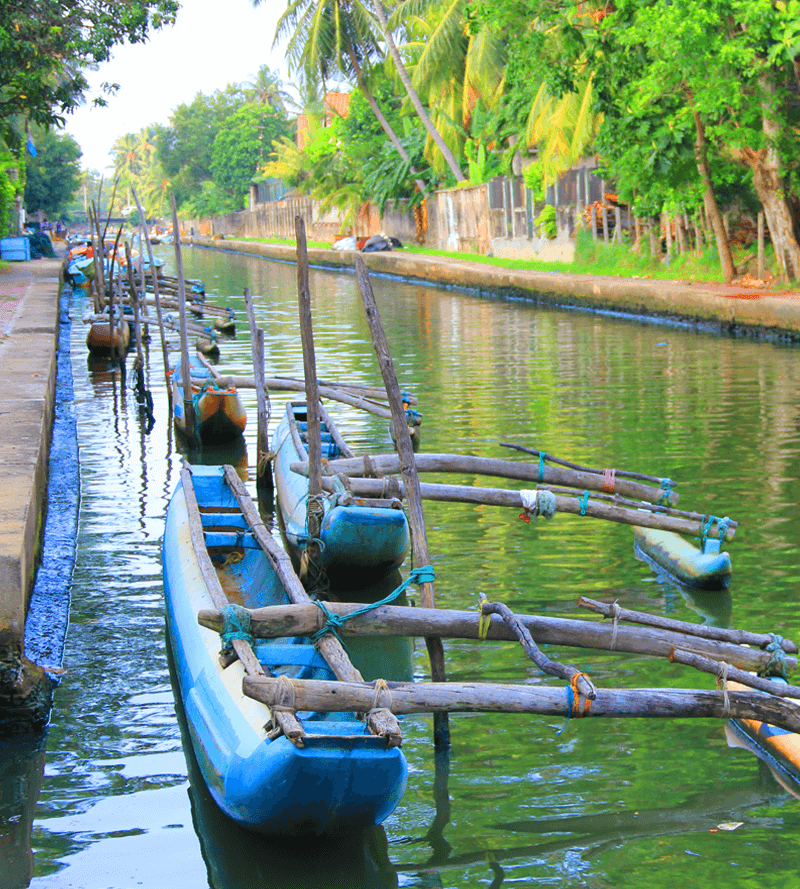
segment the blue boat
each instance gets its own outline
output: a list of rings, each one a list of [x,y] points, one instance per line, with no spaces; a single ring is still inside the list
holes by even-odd
[[[242,641],[244,631],[241,623],[230,644],[239,657],[220,651],[220,635],[197,622],[201,609],[229,612],[240,619],[251,608],[286,604],[301,588],[285,553],[264,529],[253,504],[232,467],[186,466],[167,510],[162,556],[168,630],[179,689],[194,753],[205,782],[216,803],[230,817],[247,828],[269,835],[318,835],[350,831],[381,823],[393,810],[405,792],[407,764],[399,747],[390,746],[386,738],[372,735],[354,713],[297,713],[301,731],[290,739],[278,729],[286,715],[244,695],[241,682],[246,675],[270,675],[304,679],[335,678],[332,669],[307,638],[255,641],[253,649]]]
[[[688,587],[705,590],[724,590],[730,585],[732,573],[730,553],[720,550],[721,540],[706,538],[702,549],[674,532],[637,526],[633,526],[635,556],[648,564],[658,573],[662,573]]]
[[[378,501],[358,500],[343,491],[324,496],[320,535],[322,566],[331,582],[351,588],[376,581],[400,566],[406,558],[410,544],[408,522],[399,500],[385,499]],[[306,518],[308,495],[308,476],[291,470],[291,463],[308,462],[307,439],[307,402],[289,402],[273,437],[275,491],[281,525],[293,561],[298,565],[304,548],[309,539]],[[355,456],[344,441],[331,417],[320,405],[322,455],[324,459]]]

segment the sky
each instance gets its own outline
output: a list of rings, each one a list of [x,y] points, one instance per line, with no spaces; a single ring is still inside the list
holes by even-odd
[[[148,43],[118,46],[111,60],[87,75],[92,89],[86,105],[67,117],[66,131],[76,139],[83,151],[81,166],[107,174],[106,167],[111,166],[110,149],[117,138],[128,133],[134,133],[151,123],[167,124],[172,111],[180,104],[188,104],[198,92],[209,94],[231,83],[252,80],[263,63],[279,71],[287,83],[289,77],[282,51],[272,49],[277,20],[286,7],[285,0],[264,0],[256,9],[249,0],[183,0],[174,25],[153,33]],[[108,99],[108,107],[100,108],[90,105],[91,97],[99,93],[102,82],[120,83],[120,90]]]

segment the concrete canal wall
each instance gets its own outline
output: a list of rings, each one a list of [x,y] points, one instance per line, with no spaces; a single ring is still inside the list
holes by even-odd
[[[18,702],[24,708],[41,677],[34,672],[23,675],[20,671],[26,613],[36,564],[47,484],[47,475],[54,400],[61,259],[42,259],[18,263],[0,273],[0,457],[0,476],[0,719],[5,706]]]
[[[776,292],[733,286],[542,271],[510,270],[484,263],[392,251],[360,254],[329,249],[309,249],[309,262],[315,266],[339,269],[353,269],[356,255],[360,255],[371,272],[491,294],[507,294],[554,306],[566,306],[599,311],[610,311],[709,326],[720,331],[747,333],[800,340],[800,292]],[[297,255],[294,247],[250,241],[193,236],[184,238],[184,242],[208,248],[248,253],[275,260],[294,261]]]

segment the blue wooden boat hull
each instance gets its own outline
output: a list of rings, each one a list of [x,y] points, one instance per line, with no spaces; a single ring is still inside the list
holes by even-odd
[[[379,506],[337,504],[335,496],[325,497],[320,537],[323,543],[321,558],[326,573],[333,582],[354,586],[372,582],[388,574],[402,564],[408,554],[410,541],[407,518],[403,510]],[[300,454],[291,433],[289,420],[286,413],[278,426],[272,440],[272,448],[275,453],[274,470],[276,498],[282,527],[289,549],[297,565],[307,536],[306,511],[308,492],[308,478],[291,470],[291,463],[307,459],[307,453]],[[333,458],[339,455],[333,442],[323,442],[323,457]],[[298,416],[305,417],[305,404],[294,403],[286,406]]]
[[[674,532],[633,526],[635,555],[656,570],[689,587],[706,590],[725,590],[730,583],[732,570],[729,552],[719,551],[719,541],[708,539],[705,552]]]
[[[178,683],[194,753],[205,782],[221,810],[244,826],[267,834],[288,835],[336,833],[378,824],[392,812],[406,788],[407,766],[401,750],[372,735],[354,714],[298,714],[308,734],[301,749],[282,736],[269,741],[264,727],[271,717],[268,706],[242,695],[243,667],[238,660],[223,668],[219,662],[220,636],[197,623],[198,610],[214,607],[191,544],[186,499],[180,482],[167,510],[163,549],[163,567],[168,626]],[[240,532],[206,531],[206,540],[218,565],[230,550],[243,558],[224,565],[223,586],[233,600],[252,608],[287,603],[286,594],[267,557],[254,543],[241,514],[226,511],[237,506],[220,467],[196,466],[191,469],[195,491],[206,526],[240,526]],[[333,678],[328,666],[307,639],[268,641],[254,649],[259,658],[273,673],[305,678]],[[217,545],[232,537],[238,546]]]

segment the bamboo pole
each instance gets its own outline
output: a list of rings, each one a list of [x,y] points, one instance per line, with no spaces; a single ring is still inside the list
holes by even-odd
[[[356,683],[315,680],[290,679],[296,709],[320,712],[366,709],[378,702],[396,714],[411,714],[431,712],[504,712],[580,718],[685,718],[750,719],[759,720],[795,733],[800,732],[800,712],[794,704],[755,692],[648,688],[626,689],[598,689],[594,700],[578,699],[561,688],[457,682],[437,683],[388,683],[386,689],[378,689],[374,683]],[[246,695],[269,705],[279,703],[284,692],[276,678],[245,676],[242,687]]]
[[[197,446],[196,419],[192,393],[191,377],[186,324],[185,289],[183,274],[183,264],[180,237],[180,228],[177,213],[174,191],[170,196],[173,221],[174,243],[177,270],[179,282],[180,330],[181,352],[181,371],[184,409],[186,422],[187,437],[191,446]]]
[[[302,216],[295,216],[295,227],[297,246],[297,282],[301,340],[303,355],[306,402],[308,454],[308,472],[307,527],[309,540],[302,553],[300,573],[301,579],[324,584],[324,574],[321,564],[321,551],[318,543],[323,512],[321,477],[321,431],[311,308],[308,258],[305,225]]]
[[[786,683],[773,681],[753,674],[724,663],[679,649],[674,649],[670,656],[670,661],[692,667],[696,669],[716,676],[723,688],[730,681],[779,697],[800,698],[800,687]]]
[[[422,500],[413,449],[402,401],[402,396],[367,270],[361,257],[355,257],[355,271],[374,345],[391,408],[395,442],[401,471],[407,494],[409,523],[411,530],[412,551],[415,565],[419,567],[430,566],[430,560]],[[444,652],[441,639],[430,635],[426,640],[433,681],[444,682],[446,678]],[[437,748],[449,747],[450,743],[448,716],[443,712],[434,713],[434,743]],[[435,609],[435,594],[433,582],[426,582],[419,585],[421,601],[426,608]]]
[[[596,499],[582,497],[576,496],[555,495],[556,511],[635,526],[653,528],[686,535],[697,535],[705,530],[707,537],[719,538],[719,529],[716,524],[706,530],[703,516],[696,513],[694,519],[657,512],[644,508],[627,508]],[[421,498],[442,502],[457,502],[506,507],[525,510],[525,502],[520,492],[508,489],[444,484],[420,483],[419,488]],[[371,479],[348,476],[347,483],[354,496],[384,498],[387,482],[385,478]],[[322,487],[330,493],[336,491],[336,483],[331,475],[322,478]],[[302,474],[306,472],[306,463],[294,462],[289,465],[292,471]],[[327,461],[326,468],[327,472],[336,472],[343,460]],[[735,525],[726,529],[726,540],[732,540],[736,533]],[[383,472],[382,462],[375,456],[368,458],[373,461],[377,470]],[[398,481],[400,495],[405,497],[406,485]],[[363,465],[364,457],[354,458]],[[537,490],[549,490],[547,486],[541,486]]]
[[[494,476],[531,482],[565,486],[604,493],[609,489],[603,475],[553,466],[539,466],[524,462],[457,454],[428,454],[416,453],[415,458],[416,472],[458,473]],[[666,491],[625,479],[615,479],[614,492],[631,499],[657,502]],[[342,473],[356,477],[365,474],[364,460],[360,457],[328,461],[328,471],[332,474]],[[384,474],[399,472],[400,460],[396,454],[388,454],[371,455],[370,459],[377,470]],[[669,502],[676,503],[678,498],[673,492]]]
[[[143,374],[144,360],[142,345],[142,337],[139,299],[134,279],[132,257],[129,243],[126,240],[125,244],[126,266],[126,272],[129,285],[131,289],[134,314],[134,335],[137,353],[138,371],[137,376],[141,384],[142,391],[144,388]]]
[[[270,452],[268,430],[270,407],[264,382],[264,331],[257,326],[252,298],[248,287],[244,287],[244,295],[251,338],[251,350],[254,369],[254,377],[257,401],[257,485],[273,490],[273,481],[270,463]]]
[[[155,261],[147,223],[143,208],[135,189],[132,186],[132,193],[142,222],[145,244],[147,249],[151,272],[153,273],[153,291],[161,342],[163,366],[170,408],[172,404],[172,394],[169,382],[169,352],[164,328],[158,281],[158,277],[155,273]]]
[[[527,628],[538,645],[556,645],[667,658],[676,648],[728,663],[742,670],[763,671],[773,658],[771,652],[722,640],[708,639],[689,634],[688,630],[673,630],[592,620],[566,619],[535,615],[516,615],[520,622]],[[351,616],[364,606],[349,603],[331,602],[325,605],[334,614],[347,618],[337,630],[340,635],[430,637],[498,641],[518,641],[513,632],[496,616],[481,625],[481,615],[476,611],[458,611],[433,608],[384,605],[364,614]],[[275,606],[251,610],[252,632],[257,638],[276,638],[313,635],[326,625],[326,618],[315,605],[302,606]],[[223,623],[215,611],[201,610],[197,622],[219,632]],[[789,654],[786,659],[788,670],[795,670],[798,658]]]
[[[288,607],[310,607],[318,611],[292,568],[290,557],[268,532],[253,502],[233,467],[225,464],[223,471],[225,478],[259,546],[269,559],[283,585],[288,597],[296,605]],[[363,676],[353,664],[338,638],[330,634],[326,634],[315,641],[315,645],[340,680],[345,681],[363,682]],[[369,708],[365,721],[372,733],[385,738],[390,746],[402,746],[402,733],[394,714],[382,708]]]
[[[392,415],[390,409],[358,396],[351,395],[344,389],[340,389],[325,385],[317,385],[318,396],[350,405],[387,420],[391,420]],[[267,390],[305,392],[305,385],[302,381],[285,378],[265,378],[264,385]],[[253,377],[235,376],[233,379],[237,388],[246,389],[257,389],[258,385]]]
[[[614,469],[599,469],[587,467],[560,459],[543,451],[512,443],[500,442],[501,447],[512,449],[539,457],[545,461],[578,471],[601,475],[610,472],[614,473],[615,479],[622,478],[646,482],[659,485],[668,480],[672,486],[678,483],[669,480],[640,473]]]
[[[578,606],[610,618],[631,622],[644,626],[650,626],[669,630],[673,630],[708,639],[729,642],[735,644],[764,648],[775,641],[773,634],[758,634],[737,629],[717,627],[684,622],[662,616],[620,608],[616,603],[612,604],[602,602],[581,596],[578,600]],[[786,653],[798,654],[798,646],[790,640],[781,638],[781,647]]]

